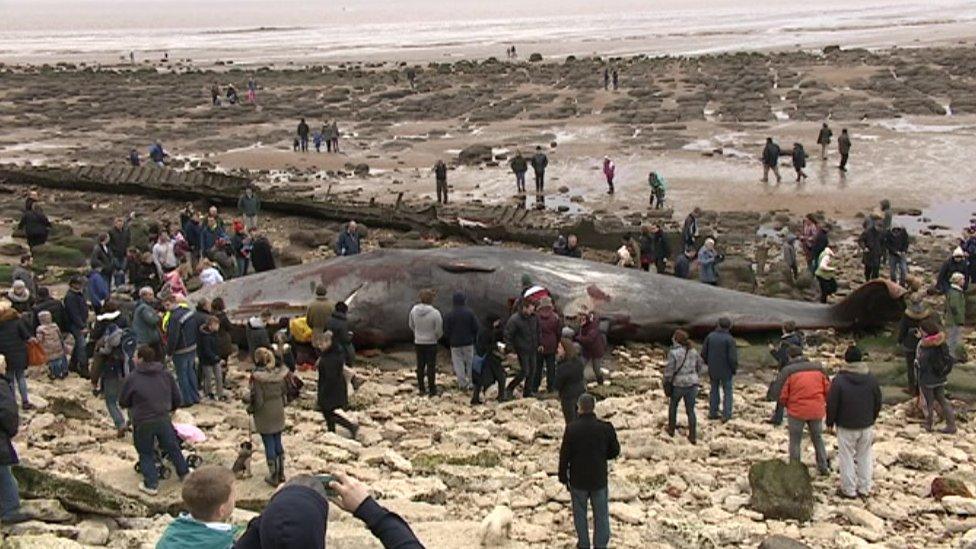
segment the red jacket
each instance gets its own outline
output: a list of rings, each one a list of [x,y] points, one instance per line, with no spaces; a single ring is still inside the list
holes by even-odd
[[[600,359],[606,354],[606,344],[604,336],[599,327],[599,320],[592,315],[582,325],[576,339],[580,344],[582,348],[582,354],[587,359]]]
[[[778,401],[784,405],[789,416],[801,420],[823,420],[826,415],[826,399],[830,383],[829,379],[823,372],[817,370],[796,372],[788,377],[783,387]]]

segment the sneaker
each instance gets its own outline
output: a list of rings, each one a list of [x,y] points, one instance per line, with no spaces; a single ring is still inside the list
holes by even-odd
[[[150,488],[146,486],[144,482],[140,482],[138,489],[142,492],[148,495],[153,496],[158,495],[158,488]]]

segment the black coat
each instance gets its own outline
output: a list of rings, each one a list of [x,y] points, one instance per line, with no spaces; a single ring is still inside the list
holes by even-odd
[[[847,429],[862,429],[873,426],[880,413],[882,401],[882,394],[877,380],[869,371],[865,363],[856,363],[846,367],[852,370],[845,369],[838,373],[831,382],[827,398],[826,425],[830,427],[836,426]]]
[[[221,356],[218,351],[218,341],[217,332],[211,332],[205,329],[205,327],[201,326],[197,340],[197,354],[201,365],[214,365],[221,361]]]
[[[220,312],[215,314],[220,322],[220,328],[217,334],[217,351],[220,356],[225,359],[229,357],[233,352],[233,340],[232,333],[234,328],[225,312]]]
[[[479,323],[473,311],[465,305],[460,306],[456,306],[444,317],[443,328],[444,336],[451,348],[469,346],[474,344],[479,331]]]
[[[705,338],[701,351],[701,356],[708,366],[710,380],[722,380],[729,379],[737,373],[738,365],[737,349],[735,339],[727,330],[716,329]]]
[[[74,291],[69,289],[64,298],[64,305],[67,318],[68,330],[79,329],[84,329],[87,325],[89,311],[89,307],[83,293]]]
[[[321,355],[317,363],[318,374],[317,401],[320,409],[324,412],[329,412],[336,409],[348,407],[348,399],[347,384],[343,372],[344,352],[334,339],[332,347]]]
[[[909,243],[909,238],[907,232],[899,226],[884,234],[883,239],[883,245],[890,255],[902,255],[908,251]]]
[[[475,352],[477,356],[485,357],[482,372],[487,371],[494,366],[501,367],[502,358],[498,349],[499,334],[497,329],[493,326],[489,325],[484,325],[478,333],[475,344]],[[481,385],[487,385],[486,382]]]
[[[256,272],[263,272],[275,269],[275,262],[270,241],[264,237],[259,237],[252,243],[251,258],[251,264]]]
[[[31,336],[30,332],[18,313],[14,309],[9,309],[0,314],[0,352],[6,359],[7,371],[11,373],[25,370],[27,366],[27,349],[26,342]]]
[[[576,401],[586,390],[584,371],[584,363],[578,356],[571,359],[562,361],[557,366],[553,385],[558,392],[559,396],[561,402],[575,405]]]
[[[691,273],[691,260],[687,255],[682,253],[678,257],[675,263],[675,276],[684,279],[690,279]]]
[[[0,466],[7,466],[17,464],[19,460],[11,439],[17,435],[19,428],[19,410],[11,384],[11,379],[5,376],[0,376]]]
[[[352,344],[352,338],[350,334],[347,314],[334,310],[326,324],[326,329],[332,332],[332,336],[333,344],[338,346],[342,353],[342,358],[346,365],[351,365],[355,361],[354,351]]]
[[[24,212],[20,222],[20,226],[23,230],[26,237],[30,239],[46,240],[50,231],[51,223],[45,215],[33,210]]]
[[[532,353],[536,353],[539,346],[538,325],[537,318],[533,315],[527,317],[523,316],[521,312],[516,312],[509,319],[505,327],[505,340],[508,347],[508,351],[523,355]]]
[[[827,232],[822,229],[819,229],[811,245],[811,253],[814,260],[818,260],[820,255],[829,245],[829,237]]]
[[[953,273],[958,272],[964,274],[965,278],[963,286],[963,290],[967,290],[970,282],[967,261],[964,259],[957,260],[951,256],[941,267],[937,279],[936,286],[940,293],[944,294],[948,292],[950,285],[950,278]]]
[[[862,249],[862,260],[865,265],[873,265],[880,264],[882,253],[882,236],[880,232],[877,228],[871,227],[862,232],[858,242]]]
[[[762,160],[764,165],[769,166],[777,166],[781,152],[780,147],[774,143],[767,143],[764,148],[762,154]]]
[[[579,415],[578,419],[567,425],[561,444],[558,473],[559,481],[579,490],[598,490],[606,487],[608,472],[607,461],[614,459],[620,454],[620,447],[615,429],[611,423],[597,419],[593,413]]]
[[[131,236],[129,227],[125,226],[120,230],[113,226],[108,232],[109,238],[108,246],[110,251],[116,258],[121,259],[125,257],[131,241]]]
[[[100,244],[96,244],[93,249],[90,260],[90,265],[92,269],[105,273],[110,273],[114,271],[114,266],[113,259],[108,247],[103,248]]]

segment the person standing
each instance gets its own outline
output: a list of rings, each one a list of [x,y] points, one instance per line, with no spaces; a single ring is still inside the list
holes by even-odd
[[[360,253],[361,249],[360,235],[359,235],[357,223],[353,220],[348,223],[342,230],[337,238],[335,252],[337,256],[345,256],[356,255]]]
[[[918,345],[921,339],[920,330],[920,324],[931,316],[931,312],[920,297],[914,295],[909,298],[909,302],[899,323],[897,341],[902,347],[904,354],[906,365],[908,386],[907,393],[913,396],[919,395],[916,366],[915,362]]]
[[[0,300],[0,355],[4,355],[6,362],[6,377],[16,384],[11,386],[11,391],[15,387],[19,391],[23,409],[28,410],[34,408],[29,401],[26,377],[26,370],[28,365],[27,344],[29,340],[37,341],[29,330],[26,322],[7,300]]]
[[[11,470],[11,466],[19,464],[19,458],[11,440],[19,433],[20,418],[13,390],[13,380],[7,375],[7,361],[0,356],[0,521],[5,526],[21,523],[35,518],[30,514],[25,512],[21,509],[18,483]]]
[[[675,268],[674,275],[678,278],[688,280],[691,276],[691,265],[696,255],[696,252],[694,248],[686,248],[683,254],[679,255],[675,263]]]
[[[663,176],[655,172],[650,172],[649,177],[649,184],[651,189],[650,200],[650,205],[655,209],[662,209],[665,201],[666,193],[666,183]]]
[[[585,365],[579,355],[578,346],[572,342],[573,333],[571,328],[563,328],[558,350],[559,360],[554,379],[553,386],[558,392],[562,413],[567,426],[577,419],[577,402],[580,396],[586,392],[586,384],[584,372]]]
[[[181,450],[170,416],[182,403],[179,390],[171,375],[166,369],[153,349],[147,346],[138,347],[136,355],[136,369],[125,378],[119,398],[119,404],[130,412],[133,428],[133,442],[139,457],[139,464],[143,479],[139,486],[140,491],[153,496],[157,494],[159,476],[155,461],[156,446],[170,458],[181,480],[190,472],[186,460]]]
[[[131,240],[131,234],[129,224],[134,217],[134,211],[126,218],[118,217],[114,219],[113,226],[108,233],[108,246],[111,256],[114,275],[113,283],[116,287],[125,284],[125,279],[127,264],[126,259]]]
[[[890,280],[899,284],[904,287],[907,286],[907,263],[908,261],[907,254],[909,246],[909,238],[906,230],[900,226],[895,226],[883,236],[883,242],[884,248],[887,253],[888,257],[890,272]]]
[[[707,238],[702,248],[698,251],[699,273],[700,282],[714,286],[718,286],[719,280],[718,265],[724,260],[724,256],[715,249],[715,241],[711,238]]]
[[[777,183],[781,183],[781,176],[779,170],[779,159],[781,152],[780,147],[773,141],[772,137],[768,137],[762,153],[763,174],[762,183],[768,183],[768,175],[771,170],[776,177]]]
[[[700,387],[700,379],[708,370],[708,366],[691,344],[687,332],[678,329],[672,337],[673,348],[669,351],[663,377],[666,388],[670,386],[669,405],[667,432],[669,436],[674,437],[676,426],[678,404],[684,401],[688,425],[688,439],[691,444],[697,444],[697,422],[695,410],[695,403]]]
[[[436,191],[438,203],[447,204],[448,200],[447,167],[442,159],[437,161],[433,169],[436,182]]]
[[[200,325],[198,314],[193,311],[184,303],[174,303],[170,309],[165,331],[167,335],[167,352],[172,358],[180,393],[182,406],[190,406],[196,404],[200,401],[196,371],[196,351],[197,341]]]
[[[832,138],[833,133],[826,122],[824,122],[818,134],[817,142],[821,147],[821,159],[826,161],[829,146]]]
[[[688,215],[683,223],[682,232],[682,240],[685,249],[697,249],[696,240],[699,235],[698,219],[701,215],[701,209],[696,207]]]
[[[957,246],[953,251],[951,257],[945,261],[941,267],[937,277],[936,286],[937,290],[943,294],[947,293],[951,285],[951,275],[954,273],[961,273],[964,275],[963,290],[968,290],[969,279],[968,275],[969,269],[965,252],[962,248]]]
[[[263,479],[269,486],[277,486],[285,481],[284,466],[284,453],[281,436],[285,426],[285,407],[287,403],[286,378],[289,370],[282,364],[277,364],[273,353],[267,347],[256,350],[254,362],[255,369],[251,377],[249,399],[249,409],[253,416],[255,430],[260,434],[264,448],[269,474]]]
[[[616,91],[619,89],[619,73],[617,68],[615,67],[612,71],[612,80],[613,90]]]
[[[606,92],[609,88],[610,82],[610,71],[609,67],[604,67],[603,75],[604,89]]]
[[[203,387],[204,393],[209,399],[219,401],[224,400],[224,378],[223,369],[225,364],[218,350],[218,334],[220,327],[220,320],[215,316],[205,316],[200,328],[197,347],[200,369],[203,375]]]
[[[276,266],[274,255],[271,243],[267,236],[259,229],[255,228],[250,231],[251,241],[251,250],[250,259],[251,265],[256,273],[264,272],[274,270]]]
[[[332,144],[332,153],[339,153],[339,147],[340,133],[337,122],[336,120],[333,120],[330,129],[330,133]]]
[[[321,129],[318,133],[320,140],[325,142],[327,153],[332,153],[332,145],[331,126],[328,120],[323,125]],[[319,153],[320,146],[318,144],[316,149]]]
[[[832,264],[832,260],[835,254],[831,248],[828,247],[823,250],[818,259],[815,274],[819,284],[820,294],[820,303],[826,304],[830,295],[832,295],[837,292],[836,269]]]
[[[536,146],[536,152],[531,161],[535,176],[535,181],[536,193],[540,194],[544,192],[544,188],[545,172],[548,166],[549,162],[547,155],[542,150],[541,146]]]
[[[253,76],[248,79],[247,83],[247,87],[246,98],[248,102],[252,104],[256,104],[256,90],[257,88],[255,79]]]
[[[89,311],[89,306],[83,294],[84,278],[80,275],[76,275],[69,280],[69,288],[64,298],[64,306],[67,318],[68,330],[74,338],[74,345],[69,364],[69,369],[78,373],[83,377],[88,377],[88,370],[87,343],[86,339]]]
[[[474,344],[480,329],[478,321],[474,313],[466,303],[466,295],[459,291],[454,293],[452,300],[453,305],[452,310],[443,318],[443,332],[451,350],[452,363],[460,391],[468,391],[473,388],[472,379],[472,369],[475,353]]]
[[[950,352],[954,357],[958,357],[958,350],[961,343],[962,332],[966,314],[966,298],[963,289],[965,277],[962,273],[953,273],[950,278],[950,287],[945,296],[945,324],[947,328],[947,344]]]
[[[432,397],[437,395],[436,378],[437,343],[443,334],[443,321],[440,312],[432,305],[436,294],[433,289],[424,289],[419,292],[419,302],[411,309],[408,320],[409,327],[413,333],[416,354],[418,391],[422,396],[425,392]]]
[[[528,168],[528,164],[520,151],[516,151],[514,158],[510,161],[510,166],[516,178],[517,190],[518,193],[525,193],[525,175]]]
[[[220,106],[220,99],[221,91],[219,86],[216,82],[210,87],[210,92],[212,100],[212,106]]]
[[[502,364],[503,356],[499,348],[499,341],[502,328],[501,319],[497,314],[489,313],[477,336],[475,347],[476,360],[481,362],[480,372],[473,366],[473,393],[471,401],[472,405],[481,404],[481,395],[493,382],[497,382],[499,403],[507,400],[505,385],[505,372]]]
[[[718,319],[717,328],[707,336],[703,342],[701,354],[708,367],[710,382],[709,407],[709,419],[717,419],[721,417],[724,422],[731,419],[733,411],[733,380],[738,368],[738,354],[735,339],[731,334],[732,322],[730,318],[724,316]],[[724,398],[720,399],[719,393],[720,389]],[[721,416],[718,415],[721,400]]]
[[[920,332],[921,338],[916,353],[917,378],[925,409],[925,429],[931,433],[933,429],[936,402],[941,407],[947,426],[941,431],[946,434],[956,434],[955,412],[952,405],[945,396],[945,387],[947,383],[947,377],[951,370],[955,361],[946,342],[946,336],[941,330],[937,322],[930,318],[920,322]]]
[[[315,299],[306,307],[306,321],[308,325],[314,333],[321,333],[325,331],[334,308],[334,304],[327,298],[327,287],[323,284],[318,284],[315,289]]]
[[[138,346],[150,346],[157,352],[157,356],[162,356],[160,325],[161,317],[156,308],[154,291],[151,287],[144,287],[139,290],[139,299],[133,310],[132,330]]]
[[[317,364],[318,377],[317,392],[317,402],[326,422],[327,428],[330,432],[336,433],[336,425],[340,425],[348,431],[353,439],[357,437],[359,426],[337,412],[337,410],[348,408],[348,386],[344,371],[345,350],[335,341],[332,332],[322,333],[313,334],[313,344],[320,354]]]
[[[260,199],[257,195],[253,186],[248,185],[244,190],[238,200],[237,207],[242,216],[245,228],[248,230],[257,227],[257,218],[261,208],[261,203]]]
[[[300,122],[297,128],[297,135],[299,142],[299,147],[302,152],[307,152],[308,150],[309,135],[310,129],[304,118],[301,118]]]
[[[817,465],[820,474],[826,476],[830,471],[826,450],[823,439],[823,421],[826,415],[826,400],[830,385],[830,381],[821,369],[803,369],[789,375],[784,384],[778,400],[787,410],[789,437],[789,458],[791,462],[800,462],[802,437],[805,426],[809,431],[811,439],[814,445]],[[790,359],[799,363],[803,352],[797,347],[789,347]]]
[[[557,352],[563,328],[562,320],[556,311],[551,298],[547,296],[542,298],[539,303],[536,314],[539,332],[539,345],[541,350],[537,360],[537,366],[532,383],[533,393],[539,392],[544,370],[547,391],[552,393],[555,376]]]
[[[838,148],[841,158],[839,168],[842,172],[846,172],[848,168],[846,168],[848,161],[851,148],[851,140],[847,129],[844,128],[838,140]]]
[[[113,255],[109,247],[109,233],[102,233],[98,235],[98,240],[94,247],[90,257],[90,266],[92,270],[100,273],[105,281],[106,285],[111,285],[113,278],[113,274],[115,270]]]
[[[782,255],[784,264],[792,277],[791,280],[794,284],[799,277],[798,261],[796,247],[797,236],[791,233],[790,233],[785,236],[782,245]]]
[[[601,362],[607,351],[607,344],[606,337],[600,327],[600,321],[594,312],[583,313],[580,322],[580,328],[579,333],[576,337],[576,341],[580,344],[584,364],[590,364],[593,371],[596,382],[602,385],[605,381]]]
[[[608,189],[607,194],[614,195],[614,187],[615,165],[609,156],[605,156],[603,160],[602,170],[607,182]]]
[[[840,484],[838,495],[844,498],[868,497],[872,490],[873,455],[872,450],[874,439],[873,427],[880,413],[882,402],[882,393],[878,382],[864,362],[842,363],[840,372],[831,381],[827,397],[826,424],[828,429],[836,428]]]
[[[23,230],[29,249],[32,251],[38,246],[45,244],[48,238],[52,225],[50,221],[44,213],[39,203],[36,201],[32,203],[30,208],[26,210],[19,221],[18,228]]]
[[[620,447],[615,429],[611,423],[598,419],[594,413],[595,399],[590,393],[584,393],[578,398],[577,407],[579,418],[566,426],[560,449],[558,476],[559,481],[567,486],[571,496],[574,524],[578,539],[577,547],[584,548],[590,547],[605,548],[609,546],[611,534],[609,517],[608,470],[608,461],[618,458]],[[590,541],[587,513],[587,506],[592,506],[594,527],[592,545]]]
[[[806,263],[807,268],[811,273],[815,272],[817,256],[813,250],[815,242],[820,231],[820,222],[814,214],[807,214],[802,223],[802,231],[800,239]]]
[[[792,161],[794,169],[796,173],[796,182],[800,183],[802,179],[807,179],[807,176],[803,170],[806,166],[807,155],[802,144],[798,143],[794,143],[792,154]]]
[[[862,251],[862,260],[864,267],[864,276],[866,282],[879,278],[882,252],[882,234],[873,216],[871,220],[865,222],[865,227],[859,238],[858,242]]]
[[[514,353],[517,358],[520,368],[519,372],[509,383],[506,390],[510,395],[515,388],[524,381],[522,392],[523,399],[533,395],[532,381],[537,367],[538,354],[540,350],[538,320],[535,314],[535,303],[527,299],[523,299],[517,310],[508,320],[505,327],[505,342],[509,353]]]
[[[28,253],[21,255],[18,266],[13,267],[11,274],[11,282],[22,281],[31,296],[40,297],[37,291],[37,285],[35,276],[33,270],[33,256]]]

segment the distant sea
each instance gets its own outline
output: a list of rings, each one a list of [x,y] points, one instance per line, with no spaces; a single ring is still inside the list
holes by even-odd
[[[946,42],[976,37],[976,1],[945,0],[915,1],[848,0],[766,1],[722,0],[542,0],[531,2],[508,0],[276,0],[176,0],[165,2],[142,0],[0,0],[0,62],[118,62],[133,52],[138,60],[159,59],[165,51],[171,59],[190,58],[196,61],[232,60],[236,63],[329,62],[344,60],[446,60],[493,55],[504,58],[507,45],[515,44],[523,57],[536,50],[549,57],[571,54],[691,54],[746,49],[817,47],[831,43],[873,47],[918,45],[941,39]]]

